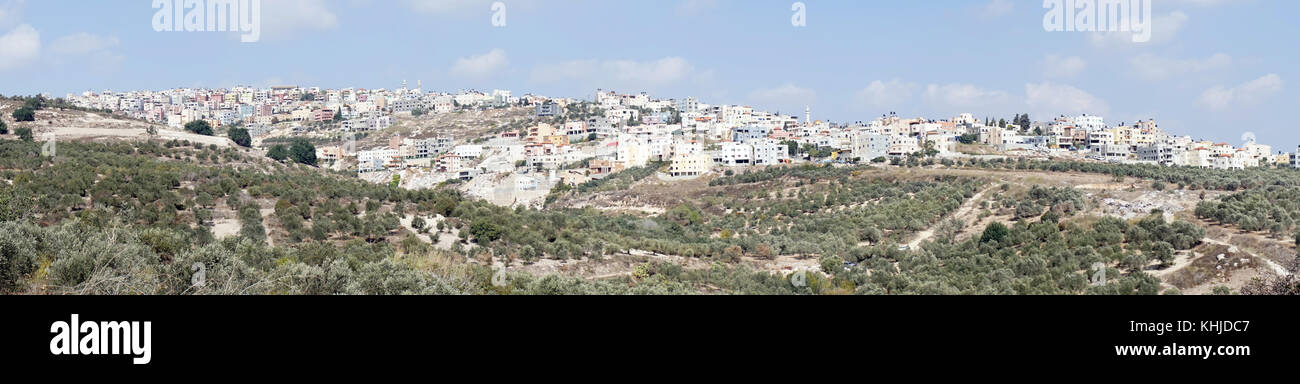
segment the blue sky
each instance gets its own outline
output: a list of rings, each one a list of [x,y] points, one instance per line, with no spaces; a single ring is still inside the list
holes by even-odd
[[[404,80],[423,80],[426,90],[501,89],[555,96],[590,97],[596,88],[650,92],[663,97],[695,96],[712,103],[736,103],[801,115],[804,105],[812,105],[815,118],[848,121],[868,120],[887,112],[944,119],[961,112],[1002,118],[1026,111],[1040,121],[1056,114],[1100,113],[1112,124],[1153,117],[1174,133],[1238,144],[1247,130],[1277,150],[1292,151],[1300,141],[1285,112],[1300,110],[1300,94],[1291,90],[1300,53],[1290,45],[1300,34],[1295,18],[1300,2],[1285,0],[1154,0],[1154,35],[1149,43],[1132,43],[1127,35],[1044,31],[1041,0],[805,0],[807,26],[792,27],[792,1],[731,0],[506,0],[506,26],[493,27],[491,0],[263,0],[262,40],[243,44],[234,32],[154,32],[152,0],[0,0],[0,94],[65,93],[86,91],[293,84],[301,86],[395,88]]]

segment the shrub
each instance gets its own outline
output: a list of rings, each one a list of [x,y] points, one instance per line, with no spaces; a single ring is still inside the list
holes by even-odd
[[[470,226],[469,233],[473,236],[475,240],[481,244],[491,243],[501,238],[501,228],[494,224],[485,222],[477,222]]]
[[[306,165],[314,166],[317,164],[316,149],[307,139],[295,139],[292,144],[289,150],[290,157],[296,162]]]
[[[982,235],[980,242],[982,243],[999,242],[1006,238],[1010,234],[1010,230],[1003,224],[999,222],[995,222],[988,225]]]
[[[231,140],[238,145],[246,148],[251,147],[252,140],[250,135],[247,129],[243,128],[232,128],[228,131],[228,135]]]
[[[268,150],[267,155],[271,159],[282,162],[286,160],[289,156],[289,153],[286,147],[282,144],[277,144]]]
[[[12,116],[16,122],[35,122],[35,110],[25,107],[23,107],[13,111]]]
[[[203,120],[198,120],[187,123],[184,127],[187,131],[197,134],[202,135],[209,136],[213,135],[213,130],[211,126],[207,121]]]
[[[20,127],[15,130],[15,134],[24,142],[32,142],[34,139],[32,129],[28,127]]]

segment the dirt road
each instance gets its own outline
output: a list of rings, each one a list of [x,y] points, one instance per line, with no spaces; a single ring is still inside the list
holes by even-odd
[[[147,131],[142,128],[92,128],[70,127],[42,127],[38,130],[37,138],[49,133],[53,133],[57,141],[107,137],[112,138],[142,139],[147,138]],[[159,128],[156,137],[167,140],[186,140],[199,143],[227,147],[231,142],[225,137],[207,136],[195,134],[188,132]]]
[[[936,224],[925,230],[918,233],[915,239],[907,244],[908,249],[916,249],[924,242],[934,237],[936,228],[945,221],[954,218],[961,218],[969,215],[974,211],[985,194],[995,187],[989,187],[968,199],[957,211],[941,220]]]

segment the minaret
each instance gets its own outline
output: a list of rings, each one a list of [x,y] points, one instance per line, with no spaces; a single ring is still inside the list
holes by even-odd
[[[810,106],[806,106],[805,115],[806,113],[806,124],[812,125],[811,124],[811,110]]]

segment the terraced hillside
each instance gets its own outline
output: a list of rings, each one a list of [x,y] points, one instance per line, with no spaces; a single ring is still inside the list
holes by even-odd
[[[1253,290],[1252,280],[1287,275],[1283,255],[1262,252],[1258,243],[1241,243],[1238,229],[1196,220],[1190,208],[1172,213],[1127,211],[1132,219],[1115,218],[1115,207],[1149,206],[1140,199],[1165,201],[1160,207],[1186,207],[1224,195],[1160,189],[1144,181],[1083,173],[970,164],[865,167],[774,167],[686,181],[663,179],[653,167],[570,189],[554,190],[547,209],[506,208],[464,197],[452,189],[404,190],[306,166],[283,164],[248,151],[177,140],[118,142],[61,142],[55,157],[42,156],[40,142],[0,140],[0,292],[44,294],[576,294],[1141,294]],[[1224,198],[1223,209],[1250,209],[1228,203],[1242,199]],[[1093,282],[1104,268],[1106,284]]]

